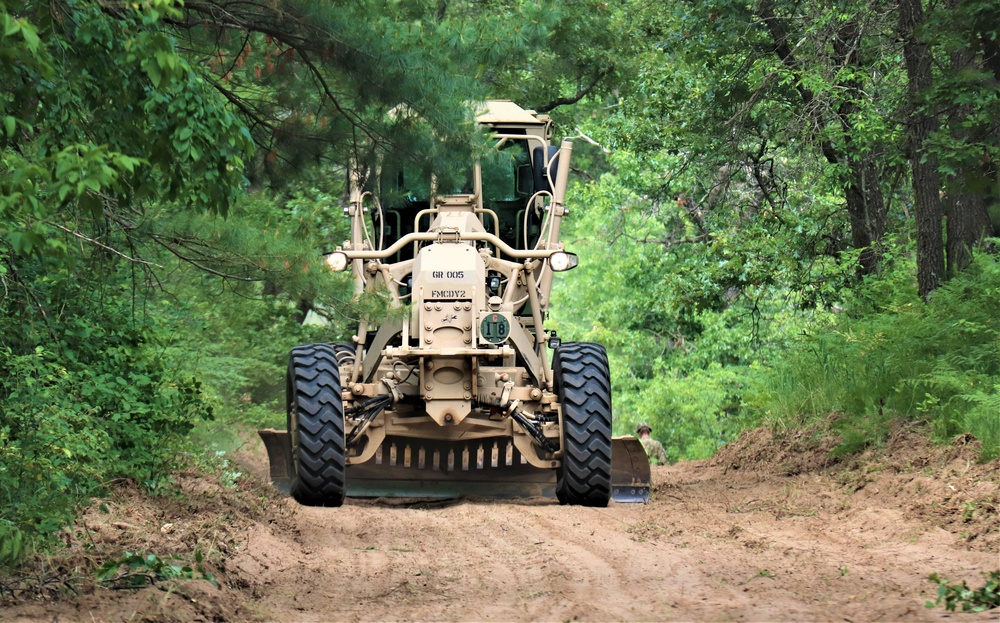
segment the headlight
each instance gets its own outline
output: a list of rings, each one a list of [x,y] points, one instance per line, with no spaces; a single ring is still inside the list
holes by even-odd
[[[578,258],[575,254],[562,251],[551,254],[548,260],[549,264],[553,271],[558,272],[569,270],[577,266],[579,262]]]
[[[342,272],[348,267],[349,261],[346,254],[340,251],[335,251],[326,256],[325,261],[328,267],[335,272]]]

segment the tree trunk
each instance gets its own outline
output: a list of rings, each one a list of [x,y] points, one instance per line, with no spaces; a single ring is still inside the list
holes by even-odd
[[[932,63],[930,46],[920,40],[916,30],[923,24],[924,18],[921,0],[900,0],[899,11],[899,33],[904,42],[904,54],[908,80],[908,91],[911,110],[906,123],[907,129],[917,230],[917,262],[918,294],[925,298],[942,283],[945,276],[945,261],[942,231],[943,210],[940,198],[940,184],[936,157],[928,151],[925,144],[928,138],[937,128],[937,120],[925,111],[923,96],[928,93],[932,85]]]
[[[874,159],[870,153],[850,157],[848,163],[850,176],[845,186],[846,203],[850,218],[853,248],[862,250],[859,260],[859,273],[863,275],[878,271],[882,255],[881,240],[887,229],[887,210],[880,183],[880,177]]]
[[[972,262],[972,249],[981,242],[983,238],[991,229],[987,206],[986,197],[982,194],[969,192],[964,189],[958,189],[948,194],[946,206],[947,222],[947,278],[952,279]]]
[[[979,163],[960,165],[957,174],[945,182],[947,233],[946,242],[947,278],[952,279],[972,262],[972,250],[991,229],[987,207],[987,197],[988,183]],[[987,138],[984,136],[975,136],[964,123],[973,113],[970,105],[957,105],[949,119],[949,126],[956,145],[962,146]],[[951,68],[953,75],[966,70],[975,64],[975,54],[970,48],[952,53]],[[978,128],[977,134],[984,134],[984,129]]]
[[[1000,10],[995,10],[992,16],[985,16],[984,23],[977,25],[984,56],[983,64],[993,75],[995,81],[1000,84],[1000,43],[993,37],[991,32],[996,20],[1000,20]],[[987,180],[988,188],[986,198],[988,217],[992,227],[992,235],[1000,237],[1000,169],[996,160],[988,159],[982,165],[984,176]],[[1000,145],[1000,127],[994,127],[990,140],[994,146]]]
[[[857,100],[866,96],[858,80],[852,79],[840,85],[849,96],[838,108],[837,115],[844,134],[844,156],[847,161],[848,177],[845,183],[845,199],[851,222],[852,244],[856,249],[861,249],[859,273],[863,275],[875,273],[879,267],[882,253],[881,240],[887,229],[887,209],[881,186],[881,177],[870,147],[863,150],[858,148],[854,140],[854,130],[852,116],[858,111]],[[861,57],[861,37],[857,20],[849,20],[843,24],[834,40],[834,48],[837,64],[842,67],[851,67],[863,72],[863,61]]]

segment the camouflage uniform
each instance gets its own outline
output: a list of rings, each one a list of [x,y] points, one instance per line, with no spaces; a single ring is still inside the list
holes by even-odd
[[[667,465],[667,456],[663,445],[657,440],[650,438],[640,438],[640,441],[644,448],[649,458],[651,463],[662,465]]]

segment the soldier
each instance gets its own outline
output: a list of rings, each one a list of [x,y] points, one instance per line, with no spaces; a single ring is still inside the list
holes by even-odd
[[[651,428],[649,424],[645,422],[640,422],[636,429],[639,439],[647,454],[651,464],[658,464],[667,465],[667,458],[665,450],[662,444],[658,441],[650,437],[651,432]]]

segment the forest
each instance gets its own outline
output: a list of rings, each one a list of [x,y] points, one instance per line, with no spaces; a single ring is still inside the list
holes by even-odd
[[[51,546],[84,504],[117,481],[132,480],[151,492],[165,491],[180,464],[218,470],[230,431],[284,425],[284,376],[289,350],[296,344],[344,340],[361,314],[379,313],[380,300],[354,300],[349,280],[324,268],[323,255],[348,235],[344,211],[348,165],[390,151],[428,171],[441,171],[490,144],[469,119],[469,103],[498,97],[552,116],[558,137],[575,141],[566,241],[581,265],[557,281],[551,319],[562,337],[605,344],[611,361],[616,435],[647,421],[673,461],[708,457],[748,427],[803,428],[837,436],[836,456],[882,444],[895,422],[918,421],[935,441],[968,434],[981,441],[981,461],[1000,457],[1000,97],[1000,6],[994,0],[752,1],[385,0],[236,2],[229,0],[0,0],[0,565],[16,564],[30,551]],[[325,324],[302,323],[309,312],[325,315]],[[403,105],[426,123],[392,113]]]

